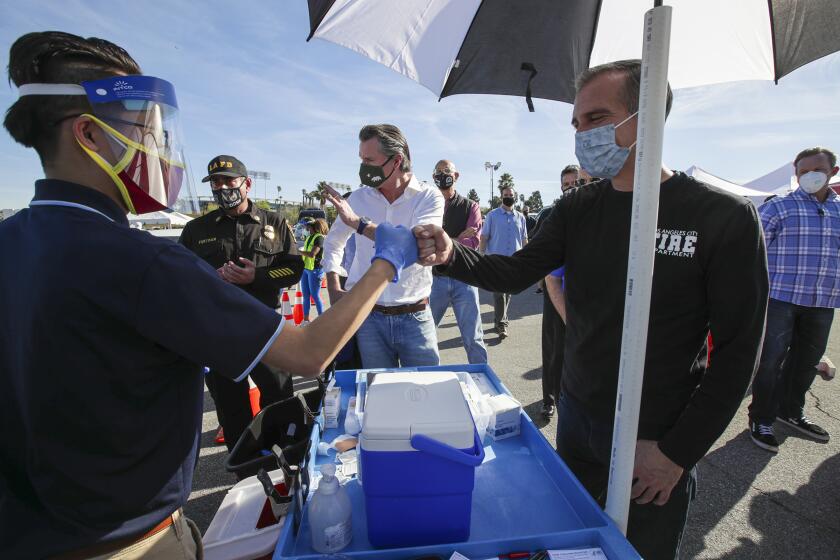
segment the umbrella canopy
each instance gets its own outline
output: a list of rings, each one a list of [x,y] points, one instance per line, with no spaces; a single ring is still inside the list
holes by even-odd
[[[310,38],[318,38],[349,48],[410,78],[442,97],[463,93],[524,95],[572,103],[574,99],[574,77],[586,68],[610,61],[641,57],[643,15],[654,3],[649,0],[519,0],[515,2],[464,0],[309,0]],[[775,80],[810,62],[840,49],[840,36],[835,29],[840,17],[840,3],[836,0],[672,0],[666,3],[673,7],[672,40],[668,78],[674,89],[740,80]]]

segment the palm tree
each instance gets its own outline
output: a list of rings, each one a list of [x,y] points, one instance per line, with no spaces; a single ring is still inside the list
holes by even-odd
[[[326,189],[329,185],[326,181],[319,181],[316,188],[313,192],[313,198],[318,198],[320,207],[323,210],[325,206],[326,199],[324,194]]]
[[[498,184],[499,191],[500,191],[506,188],[514,188],[514,179],[512,175],[508,173],[504,173],[499,177]]]

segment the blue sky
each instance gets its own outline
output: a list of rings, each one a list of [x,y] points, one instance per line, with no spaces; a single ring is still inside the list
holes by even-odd
[[[4,16],[0,22],[0,66],[5,71],[10,43],[24,32],[53,29],[109,39],[126,48],[148,74],[171,80],[177,88],[189,160],[198,195],[210,195],[208,186],[199,182],[208,160],[221,152],[238,156],[250,169],[270,171],[269,195],[281,184],[285,198],[299,201],[302,188],[312,189],[319,179],[358,185],[358,129],[366,123],[389,122],[398,125],[408,137],[417,176],[428,181],[437,159],[452,158],[461,170],[460,191],[476,188],[483,199],[489,196],[490,180],[484,161],[502,161],[502,170],[512,174],[521,193],[540,190],[545,201],[559,194],[559,170],[575,160],[570,105],[535,99],[536,113],[528,113],[523,99],[492,96],[455,96],[441,100],[419,85],[344,48],[320,41],[305,42],[309,25],[305,1],[204,2],[37,0],[22,3],[0,0]],[[777,87],[769,82],[746,82],[678,91],[666,129],[664,162],[677,170],[697,165],[714,174],[738,182],[749,181],[790,161],[801,148],[822,144],[840,151],[840,55],[834,54],[790,74]],[[3,130],[0,137],[0,208],[25,206],[31,197],[33,181],[42,175],[35,152],[15,144]],[[0,104],[6,109],[16,98],[15,88],[0,84]],[[263,181],[258,181],[257,194],[262,197]]]

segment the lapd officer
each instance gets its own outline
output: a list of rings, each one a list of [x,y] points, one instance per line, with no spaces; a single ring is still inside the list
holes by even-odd
[[[176,93],[171,83],[145,75],[125,50],[107,41],[51,31],[26,34],[13,43],[8,60],[9,78],[21,95],[5,114],[4,126],[15,141],[38,152],[46,178],[36,182],[31,206],[0,223],[0,252],[5,260],[0,269],[0,554],[5,559],[177,558],[187,560],[201,557],[201,533],[180,511],[190,495],[203,411],[203,364],[233,379],[244,379],[258,363],[308,377],[317,376],[355,332],[387,286],[417,259],[416,243],[409,231],[386,224],[376,226],[374,259],[367,272],[342,299],[304,329],[286,324],[281,315],[221,278],[215,270],[183,246],[129,227],[125,214],[175,206],[184,185],[185,157],[179,146]]]
[[[217,270],[222,279],[241,288],[269,307],[277,309],[281,304],[281,290],[298,282],[303,268],[303,262],[297,250],[292,232],[285,219],[277,213],[264,210],[256,206],[248,197],[251,185],[245,165],[234,156],[220,155],[210,161],[207,168],[208,175],[201,181],[210,184],[218,209],[188,223],[181,235],[180,242]],[[216,404],[216,410],[228,450],[232,450],[252,419],[248,383],[231,381],[228,376],[212,370],[204,379]],[[249,375],[260,390],[260,406],[264,407],[294,395],[291,377],[271,371],[259,363]]]

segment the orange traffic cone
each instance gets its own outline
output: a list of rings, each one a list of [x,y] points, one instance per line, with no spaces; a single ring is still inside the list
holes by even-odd
[[[253,382],[250,377],[248,377],[249,389],[249,397],[252,416],[256,416],[261,409],[260,404],[260,400],[261,394],[259,389]]]
[[[322,276],[321,289],[326,289],[327,287],[326,280],[326,279],[325,275],[323,278]]]
[[[293,310],[293,318],[296,325],[300,325],[304,319],[303,314],[303,298],[302,293],[299,286],[296,291],[295,302]]]
[[[284,289],[281,302],[281,306],[282,314],[286,321],[294,321],[292,307],[287,289]]]

